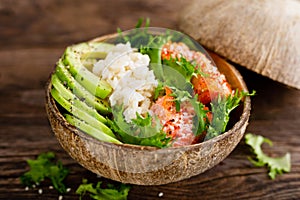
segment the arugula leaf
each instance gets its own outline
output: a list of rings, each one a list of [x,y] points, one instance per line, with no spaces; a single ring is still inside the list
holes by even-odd
[[[143,18],[139,18],[137,23],[135,27],[136,28],[141,28],[144,21],[144,19]],[[148,18],[146,18],[145,27],[148,28],[150,24],[150,19]]]
[[[162,33],[159,35],[155,35],[148,31],[148,29],[150,22],[149,18],[147,18],[145,24],[144,29],[142,26],[144,19],[140,18],[137,23],[135,29],[122,33],[121,29],[117,29],[119,36],[116,40],[117,43],[123,43],[130,42],[132,48],[137,48],[140,53],[148,55],[151,61],[150,66],[150,68],[158,79],[162,80],[163,75],[161,57],[161,50],[162,46],[172,37],[166,30],[166,33]]]
[[[195,95],[191,102],[194,108],[196,115],[193,121],[194,121],[194,129],[193,131],[197,136],[201,134],[205,131],[206,131],[209,125],[209,121],[207,117],[208,110],[206,108],[205,110],[205,105],[198,101],[198,95]]]
[[[131,30],[130,33],[132,34],[128,34],[128,31],[125,31],[125,33],[119,28],[117,28],[117,32],[119,36],[116,40],[116,43],[125,43],[130,42],[132,46],[133,47],[137,47],[136,45],[140,43],[141,44],[145,43],[146,40],[147,42],[147,36],[146,31],[150,24],[150,19],[148,18],[146,19],[145,26],[144,30],[138,32],[138,30],[142,30],[142,27],[144,20],[143,18],[139,18],[137,24],[135,25],[135,29]],[[140,42],[139,40],[140,38]]]
[[[161,131],[154,136],[148,138],[144,138],[140,141],[140,145],[145,146],[154,146],[160,148],[165,148],[170,146],[171,144],[171,138],[166,136],[168,135],[165,132]]]
[[[135,27],[136,28],[129,31],[121,32],[123,31],[119,28],[118,27],[117,31],[119,35],[120,36],[116,39],[116,43],[125,43],[130,42],[132,47],[140,49],[146,46],[151,45],[151,47],[155,47],[156,42],[160,40],[160,37],[157,37],[152,35],[148,33],[148,29],[150,24],[150,20],[148,17],[146,20],[145,25],[146,26],[142,27],[144,20],[143,18],[139,18],[139,19]]]
[[[262,136],[249,133],[248,132],[245,136],[245,141],[252,149],[256,157],[255,159],[249,158],[250,161],[256,166],[262,166],[267,165],[269,169],[269,173],[268,174],[271,179],[275,179],[275,178],[277,174],[281,174],[284,172],[290,172],[291,168],[291,157],[290,153],[286,153],[283,157],[273,158],[268,156],[264,154],[261,148],[262,143],[266,143],[272,146],[272,141]]]
[[[153,146],[161,148],[170,146],[170,138],[167,138],[167,136],[162,130],[162,126],[158,118],[152,118],[149,114],[144,118],[137,113],[137,118],[132,120],[132,123],[127,123],[124,118],[123,114],[124,110],[123,106],[115,106],[112,112],[115,120],[108,120],[108,124],[113,131],[118,134],[118,135],[123,142],[132,144],[143,145]]]
[[[119,127],[120,128],[125,132],[127,133],[131,133],[133,137],[143,138],[150,137],[154,135],[153,133],[159,133],[162,127],[159,121],[159,119],[155,118],[154,117],[155,123],[152,123],[152,119],[150,115],[148,113],[146,118],[144,118],[138,114],[136,119],[133,119],[131,123],[127,123],[124,118],[123,115],[124,111],[124,107],[121,105],[117,105],[119,106],[115,106],[112,112],[114,116],[114,120]]]
[[[28,165],[30,166],[30,170],[22,175],[20,178],[22,184],[31,187],[35,184],[42,182],[45,178],[49,178],[51,180],[54,187],[59,193],[66,193],[66,188],[64,184],[63,185],[63,180],[65,179],[69,172],[69,170],[63,166],[61,162],[60,161],[54,162],[55,158],[55,156],[53,152],[46,152],[48,153],[43,153],[38,156],[36,160],[30,160],[32,159],[27,160]]]
[[[147,126],[151,125],[151,119],[152,119],[149,113],[147,113],[145,117],[143,117],[138,113],[136,113],[137,118],[136,119],[132,119],[132,122],[138,126],[144,127]]]
[[[159,80],[158,79],[158,84],[156,88],[155,89],[154,94],[154,98],[153,96],[154,100],[157,100],[159,96],[162,96],[165,92],[165,87],[164,83],[163,83]]]
[[[192,76],[194,76],[198,73],[199,73],[195,65],[183,57],[177,58],[178,57],[174,58],[171,57],[169,60],[165,59],[163,60],[163,64],[171,67],[178,71],[186,80],[186,81],[190,81]]]
[[[142,19],[144,18],[139,18],[137,23],[135,27],[136,28],[140,28],[141,27],[144,20]]]
[[[118,185],[109,184],[108,183],[107,188],[101,188],[101,186],[102,182],[100,181],[95,185],[97,186],[93,186],[93,183],[88,183],[88,179],[83,179],[81,184],[76,191],[77,192],[75,193],[80,195],[80,200],[85,194],[89,193],[91,198],[97,200],[126,200],[128,195],[128,193],[131,187],[127,185],[121,183]]]
[[[163,81],[163,85],[168,87],[175,91],[176,90],[186,91],[192,95],[194,93],[193,90],[193,86],[190,81],[187,81],[183,75],[175,69],[169,66],[165,65],[163,67],[163,79],[159,81]]]
[[[144,44],[142,44],[138,47],[141,54],[147,54],[149,57],[151,62],[149,68],[154,71],[155,77],[159,80],[163,80],[164,75],[163,70],[162,64],[161,57],[162,46],[170,39],[170,36],[166,34],[167,35],[162,35],[154,36],[150,34],[147,34],[147,39],[146,39]]]
[[[169,87],[172,89],[172,94],[170,95],[174,97],[175,107],[176,105],[176,111],[179,112],[180,110],[180,104],[185,101],[190,101],[192,97],[190,93],[189,92],[184,90],[184,91],[177,89],[179,88],[173,87]]]
[[[217,136],[224,132],[225,132],[226,128],[227,125],[230,117],[229,116],[232,111],[237,107],[242,99],[247,96],[251,96],[255,95],[255,91],[251,92],[253,93],[243,92],[245,91],[239,92],[239,90],[236,90],[234,95],[230,95],[227,97],[223,97],[219,95],[218,98],[214,99],[211,103],[211,108],[213,116],[212,122],[208,128],[207,133],[205,140],[207,140]]]

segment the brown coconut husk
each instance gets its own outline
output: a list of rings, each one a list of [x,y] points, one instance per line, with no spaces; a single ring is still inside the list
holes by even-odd
[[[220,0],[196,0],[189,3],[187,7],[181,13],[179,25],[181,30],[194,38],[209,49],[226,58],[234,62],[251,70],[292,87],[300,89],[300,0],[243,0],[245,1],[235,0],[228,1]]]
[[[104,142],[100,141],[81,131],[67,122],[57,104],[51,94],[52,85],[50,77],[46,85],[46,95],[45,106],[50,124],[54,133],[61,145],[71,157],[84,167],[100,176],[121,182],[140,185],[159,185],[171,183],[187,179],[202,173],[218,164],[222,161],[233,151],[244,135],[250,115],[251,104],[250,97],[246,97],[235,114],[231,118],[234,124],[228,131],[216,137],[201,143],[178,147],[173,147],[160,149],[148,146],[142,146],[127,144],[117,144]],[[215,62],[220,72],[224,74],[232,87],[241,91],[248,91],[245,83],[239,72],[231,65],[223,59],[214,53],[209,54]],[[117,34],[112,34],[99,37],[92,40],[100,42],[115,38]]]

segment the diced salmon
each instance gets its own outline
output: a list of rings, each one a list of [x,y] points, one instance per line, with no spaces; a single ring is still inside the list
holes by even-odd
[[[173,95],[171,97],[172,89],[165,87],[166,94],[158,98],[156,102],[152,105],[150,109],[153,115],[157,116],[163,126],[162,130],[167,134],[167,136],[172,138],[172,146],[181,146],[193,144],[198,142],[200,137],[195,135],[193,132],[193,120],[195,116],[195,112],[193,107],[190,102],[186,101],[181,103],[179,111],[176,111],[176,108]]]
[[[191,50],[183,43],[174,43],[168,42],[163,46],[161,56],[162,59],[179,59],[182,57],[191,62],[196,62],[196,66],[202,73],[192,77],[191,82],[193,85],[195,94],[198,94],[198,100],[205,105],[209,104],[211,100],[215,98],[219,95],[229,96],[232,92],[231,87],[228,83],[224,75],[220,73],[216,67],[212,65],[209,59],[203,54],[199,52]],[[200,142],[204,139],[206,133],[204,132],[196,136],[194,128],[194,119],[196,115],[194,108],[189,101],[181,102],[179,111],[177,111],[171,89],[165,86],[165,95],[158,98],[156,102],[152,105],[150,109],[153,115],[156,115],[163,127],[163,131],[167,134],[167,136],[172,138],[172,146],[181,146],[193,144]],[[208,111],[205,120],[211,121],[213,116],[208,107],[203,108]]]
[[[212,65],[210,60],[203,53],[196,51],[188,49],[190,48],[186,44],[182,43],[174,43],[168,42],[163,46],[161,55],[162,59],[179,58],[183,57],[191,62],[194,62],[198,65],[196,66],[203,74],[199,74],[191,79],[191,83],[193,84],[195,94],[198,94],[198,100],[204,104],[210,103],[212,99],[216,98],[218,95],[227,96],[231,94],[232,90],[230,85],[227,81],[224,75],[220,73],[216,67]]]

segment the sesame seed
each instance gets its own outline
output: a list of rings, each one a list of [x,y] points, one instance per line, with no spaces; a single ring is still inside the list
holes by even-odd
[[[51,184],[49,187],[49,189],[53,189],[54,188]]]
[[[29,187],[27,185],[25,188],[25,191],[28,191],[29,189]]]
[[[63,198],[63,196],[61,195],[59,195],[58,200],[62,200]]]
[[[70,192],[71,190],[71,188],[67,188],[66,191],[66,192]]]
[[[158,195],[158,197],[162,197],[163,196],[163,192],[159,192]]]
[[[34,184],[33,183],[32,188],[36,188],[36,185]]]
[[[42,188],[41,190],[40,188],[38,191],[39,194],[42,194],[43,192]]]

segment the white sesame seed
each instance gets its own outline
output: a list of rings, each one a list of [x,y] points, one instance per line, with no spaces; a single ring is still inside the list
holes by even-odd
[[[32,188],[36,188],[36,185],[34,184],[33,183]]]
[[[62,200],[63,198],[63,196],[61,195],[59,195],[58,200]]]
[[[49,187],[49,189],[53,189],[54,188],[51,184]]]
[[[162,197],[163,196],[163,192],[159,192],[158,195],[158,197]]]
[[[25,188],[25,191],[28,191],[29,189],[29,187],[27,185]]]
[[[66,191],[66,192],[70,192],[71,190],[71,188],[67,188]]]
[[[42,188],[41,190],[40,188],[38,191],[39,194],[42,194],[43,192]]]

